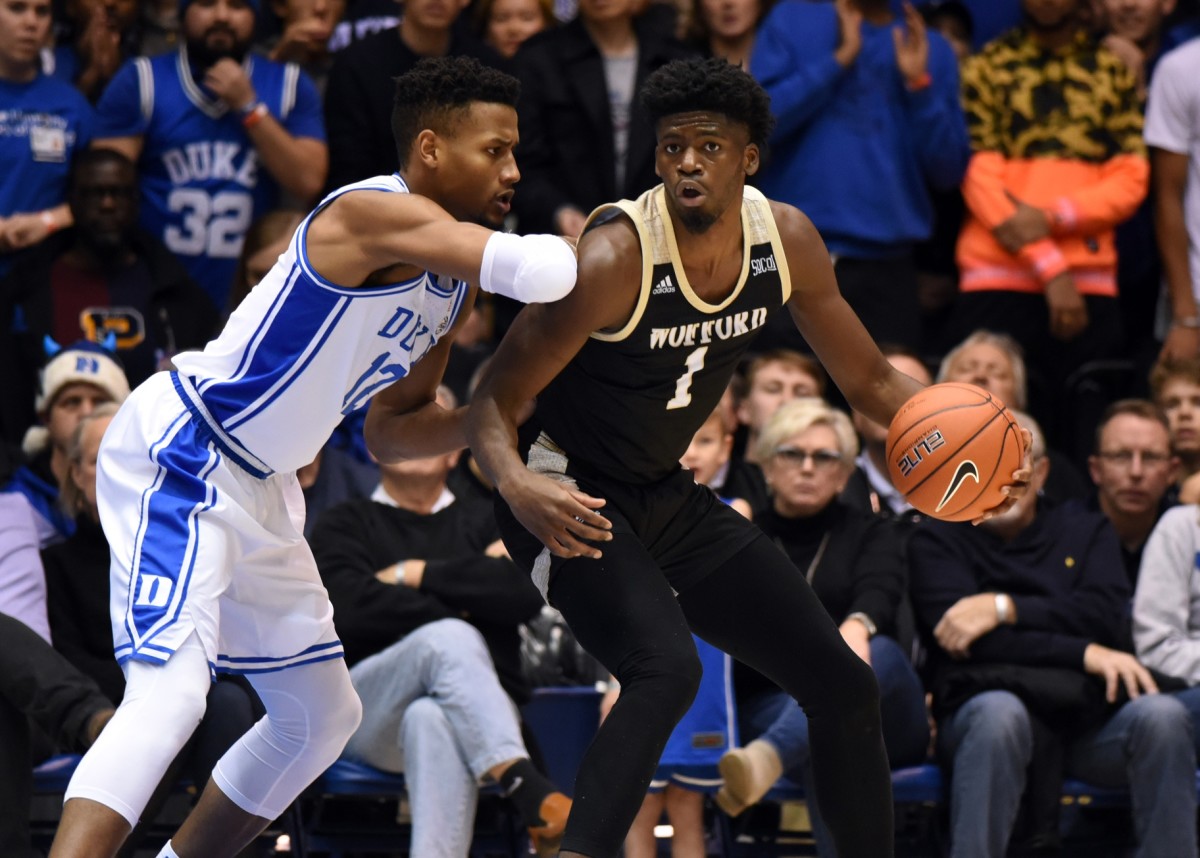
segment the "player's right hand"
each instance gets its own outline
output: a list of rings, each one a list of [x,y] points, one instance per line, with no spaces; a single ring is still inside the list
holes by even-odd
[[[593,497],[543,475],[527,471],[519,481],[502,489],[501,493],[518,521],[544,544],[552,554],[563,558],[584,557],[599,559],[603,553],[589,542],[605,542],[611,540],[611,522],[595,511],[606,505],[603,499]]]

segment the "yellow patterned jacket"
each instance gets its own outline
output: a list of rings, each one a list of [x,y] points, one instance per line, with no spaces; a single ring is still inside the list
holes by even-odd
[[[962,74],[963,98],[974,153],[962,186],[968,214],[956,248],[963,291],[1004,290],[1040,293],[1049,280],[1069,269],[1081,294],[1116,295],[1114,226],[1131,216],[1147,193],[1149,168],[1142,132],[1143,115],[1134,76],[1122,62],[1083,31],[1064,49],[1046,52],[1023,29],[1016,29],[990,43],[967,63]],[[1007,252],[990,231],[1016,211],[1012,196],[1046,211],[1052,225],[1051,236],[1025,246],[1016,256]]]

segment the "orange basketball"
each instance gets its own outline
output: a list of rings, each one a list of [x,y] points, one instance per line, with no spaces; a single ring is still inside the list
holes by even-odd
[[[894,485],[914,508],[934,518],[949,521],[968,521],[1004,501],[1000,488],[1011,481],[1011,475],[1020,465],[1024,449],[1020,429],[1001,401],[981,387],[963,383],[941,383],[920,390],[899,409],[890,424],[887,441],[888,468]]]

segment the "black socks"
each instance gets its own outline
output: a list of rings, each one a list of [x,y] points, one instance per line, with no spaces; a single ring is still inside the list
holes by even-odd
[[[500,777],[500,785],[504,795],[514,803],[527,826],[534,827],[546,824],[540,815],[541,805],[546,796],[556,790],[553,784],[533,766],[532,761],[525,757],[512,764]]]

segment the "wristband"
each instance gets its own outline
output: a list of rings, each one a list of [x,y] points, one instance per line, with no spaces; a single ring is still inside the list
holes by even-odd
[[[906,88],[911,92],[916,92],[929,87],[932,83],[932,78],[930,72],[926,71],[915,78],[905,83]]]
[[[47,235],[52,234],[59,229],[59,225],[54,216],[51,210],[47,209],[40,212],[39,219],[47,230]]]
[[[405,576],[404,571],[404,567],[405,561],[399,561],[392,567],[393,573],[393,582],[398,585],[403,585]]]
[[[269,115],[269,110],[263,102],[259,101],[254,103],[243,111],[242,121],[243,127],[248,130],[253,128]]]
[[[1009,598],[1006,594],[1000,593],[996,593],[994,597],[997,620],[998,624],[1004,624],[1008,623],[1010,615],[1010,609]]]
[[[1200,329],[1200,316],[1192,316],[1173,319],[1171,325],[1175,327],[1180,327],[1192,329]]]

